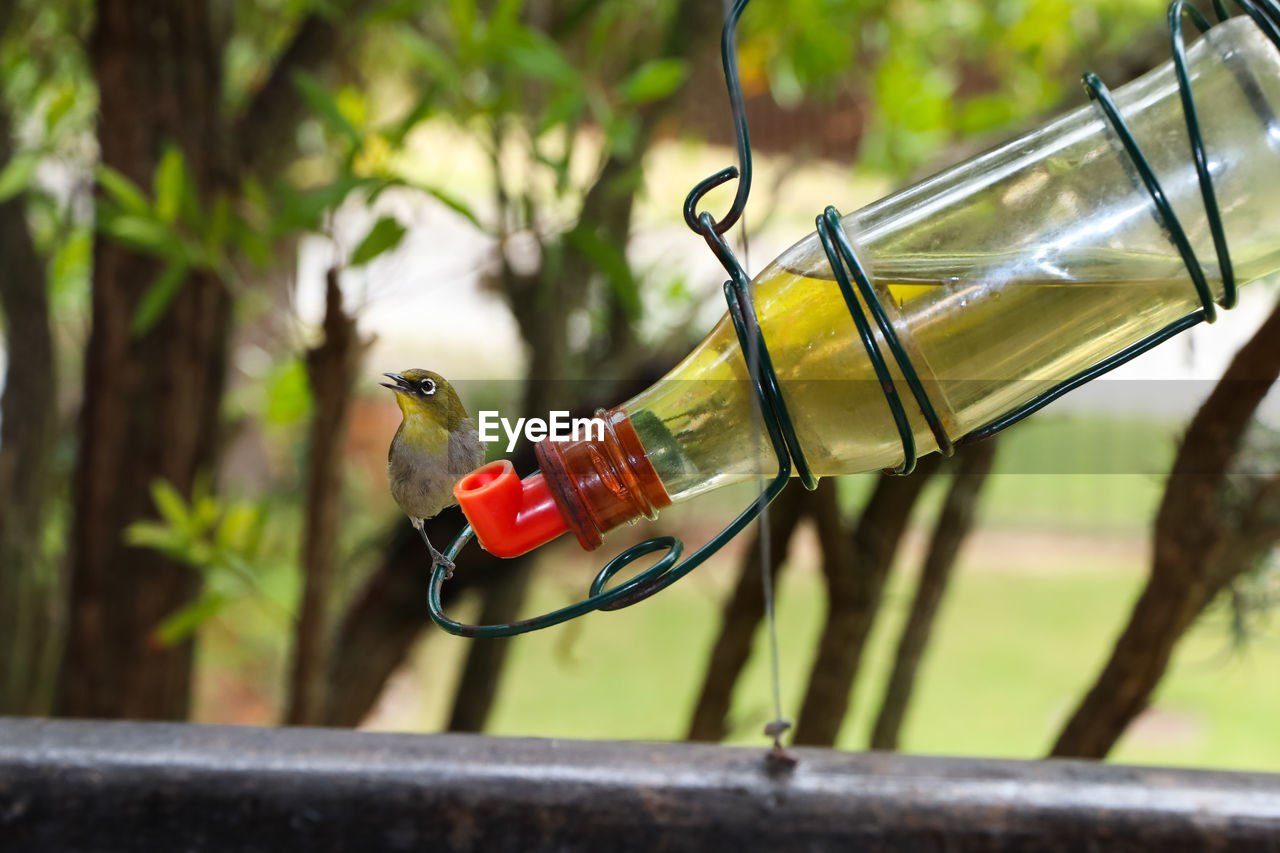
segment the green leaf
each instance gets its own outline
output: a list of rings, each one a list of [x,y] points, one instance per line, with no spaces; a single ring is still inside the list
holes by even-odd
[[[640,123],[638,116],[616,113],[605,125],[606,139],[609,150],[613,151],[615,156],[630,157],[634,152],[639,139]]]
[[[633,104],[649,103],[672,95],[683,84],[689,73],[687,63],[680,59],[666,58],[651,61],[643,64],[633,72],[620,84],[619,91],[624,100]]]
[[[187,263],[179,259],[171,259],[143,295],[135,312],[131,327],[131,334],[136,337],[144,335],[154,327],[177,295],[186,280],[189,270]]]
[[[1011,123],[1017,116],[1016,105],[1011,97],[997,95],[982,95],[969,98],[964,104],[959,117],[959,126],[962,133],[973,134],[987,132]]]
[[[77,101],[77,91],[75,85],[69,82],[64,82],[58,88],[56,94],[51,98],[45,113],[45,125],[46,133],[52,135],[55,130]]]
[[[283,201],[282,211],[273,224],[278,233],[286,233],[293,230],[311,230],[318,226],[324,214],[334,209],[343,202],[349,193],[358,188],[375,186],[382,182],[376,179],[364,178],[351,174],[342,174],[329,184],[297,192],[282,186],[280,194]]]
[[[113,241],[132,249],[159,256],[167,256],[175,254],[180,248],[180,236],[172,229],[149,217],[128,214],[116,215],[105,213],[99,217],[98,229]]]
[[[633,320],[639,317],[642,309],[637,284],[623,250],[618,246],[602,237],[594,228],[582,224],[565,234],[565,241],[586,256],[605,277],[612,291],[628,317]]]
[[[424,191],[472,223],[477,229],[484,230],[484,225],[472,209],[462,200],[438,188],[428,187],[422,187]]]
[[[369,108],[364,94],[361,90],[351,86],[342,86],[334,95],[334,101],[340,113],[350,125],[358,130],[366,124]]]
[[[353,147],[358,149],[362,144],[361,133],[349,122],[331,93],[317,78],[303,71],[295,71],[292,76],[294,84],[312,111],[316,113],[327,126],[346,137]]]
[[[271,206],[270,199],[267,189],[257,177],[252,175],[247,175],[241,180],[240,194],[246,204],[256,212],[265,213]]]
[[[200,598],[180,608],[162,621],[151,633],[150,638],[152,642],[162,647],[172,646],[188,638],[206,621],[218,613],[230,602],[230,598],[217,592],[206,591]]]
[[[236,503],[227,508],[223,513],[215,531],[214,540],[216,546],[222,549],[241,551],[246,549],[254,533],[259,527],[258,517],[259,513],[257,506],[247,503]]]
[[[388,142],[393,146],[400,147],[410,132],[420,123],[429,118],[436,108],[436,103],[439,97],[436,85],[428,85],[425,91],[419,96],[414,105],[404,117],[395,123],[393,127],[385,133]]]
[[[383,192],[391,188],[407,186],[407,183],[397,176],[390,177],[380,177],[376,179],[371,179],[370,189],[365,199],[365,207],[372,207]]]
[[[406,28],[399,31],[401,45],[413,60],[427,72],[433,81],[451,91],[458,91],[462,86],[462,79],[456,63],[438,46],[414,30]]]
[[[251,261],[256,266],[261,268],[267,265],[271,257],[271,244],[261,231],[248,225],[242,221],[236,221],[232,236],[233,245]]]
[[[192,501],[191,514],[193,526],[198,533],[202,537],[214,528],[218,521],[221,511],[217,498],[211,494],[204,493],[199,495]]]
[[[226,577],[235,581],[235,585],[250,593],[262,593],[258,570],[247,560],[237,552],[228,550],[222,553],[219,568]]]
[[[117,170],[104,164],[100,164],[97,169],[97,181],[111,199],[126,212],[139,216],[150,216],[151,206],[139,187],[127,177]]]
[[[366,264],[378,256],[397,247],[407,230],[393,217],[382,217],[376,221],[364,238],[354,251],[349,262],[349,266],[358,267]]]
[[[448,12],[454,34],[459,43],[465,46],[472,42],[476,21],[476,3],[472,0],[450,0]]]
[[[247,558],[255,558],[262,550],[270,513],[270,504],[264,500],[252,506],[252,523],[242,537],[239,543],[239,552]]]
[[[265,420],[268,425],[275,427],[291,427],[301,422],[309,412],[311,404],[311,392],[305,366],[301,359],[295,358],[273,369],[266,383],[268,393]]]
[[[56,248],[49,264],[50,288],[55,299],[65,298],[70,294],[78,292],[87,286],[91,267],[92,245],[92,236],[88,227],[75,227],[67,234],[61,244]]]
[[[526,0],[499,0],[490,17],[491,26],[497,28],[514,26],[518,25],[521,12]]]
[[[183,202],[184,195],[189,191],[186,185],[184,158],[180,150],[175,146],[170,145],[165,148],[153,174],[153,192],[155,200],[155,214],[160,221],[170,225],[176,222]]]
[[[152,482],[150,489],[153,501],[161,517],[172,526],[178,528],[186,528],[189,523],[189,514],[186,499],[166,480],[158,479]]]
[[[214,200],[208,222],[203,237],[204,246],[211,251],[218,251],[223,249],[228,240],[232,224],[232,214],[229,197],[224,193],[219,193]]]
[[[552,99],[539,117],[537,131],[539,135],[545,133],[549,130],[562,124],[570,124],[577,120],[586,107],[586,99],[584,93],[580,90],[572,88],[561,93]]]
[[[175,557],[184,552],[189,543],[185,535],[171,526],[155,522],[139,521],[127,526],[124,533],[126,543],[132,546],[148,548],[162,551]]]
[[[522,27],[509,39],[495,39],[494,47],[497,58],[515,70],[533,78],[550,81],[569,87],[580,88],[580,74],[555,43],[540,32]]]
[[[6,201],[25,191],[30,184],[40,160],[35,152],[24,152],[12,157],[0,172],[0,202]]]
[[[799,106],[803,103],[806,93],[806,89],[789,57],[784,56],[777,61],[771,63],[768,69],[769,77],[769,91],[776,102],[785,109],[791,109]]]

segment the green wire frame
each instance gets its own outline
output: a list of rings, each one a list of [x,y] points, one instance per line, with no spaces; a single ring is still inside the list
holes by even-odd
[[[736,25],[749,0],[738,0],[726,18],[721,39],[722,61],[736,133],[739,167],[727,167],[698,183],[687,196],[683,210],[687,225],[703,238],[730,276],[723,288],[763,421],[778,463],[778,472],[758,497],[725,528],[682,562],[683,543],[673,536],[656,537],[630,547],[608,562],[595,577],[584,600],[549,613],[510,623],[471,626],[451,619],[443,612],[440,593],[449,571],[439,564],[433,568],[427,603],[433,620],[451,634],[479,638],[507,637],[555,625],[596,610],[616,610],[635,604],[676,582],[704,562],[748,526],[781,491],[791,476],[792,464],[805,488],[815,489],[818,481],[803,454],[754,310],[749,279],[722,235],[740,219],[749,195],[752,176],[752,155],[736,59]],[[863,308],[864,302],[942,453],[987,438],[1032,414],[1069,391],[1117,367],[1200,322],[1215,322],[1218,306],[1228,310],[1237,303],[1237,287],[1190,82],[1182,22],[1188,17],[1202,34],[1212,27],[1208,19],[1186,0],[1175,0],[1168,9],[1168,20],[1174,65],[1202,198],[1223,280],[1224,299],[1215,305],[1208,278],[1150,164],[1126,124],[1104,82],[1087,72],[1082,81],[1126,152],[1153,203],[1155,215],[1182,257],[1202,305],[1199,309],[1033,398],[1015,411],[951,441],[844,230],[837,210],[830,206],[816,220],[819,238],[874,370],[881,383],[903,446],[903,461],[889,473],[909,475],[917,461],[916,444],[907,413]],[[1233,0],[1267,36],[1280,50],[1280,0]],[[738,191],[727,214],[718,221],[696,208],[707,192],[737,177]],[[654,564],[610,589],[607,584],[636,559],[665,550]],[[474,532],[468,523],[444,551],[454,561]],[[1211,0],[1220,23],[1230,18],[1224,0]]]

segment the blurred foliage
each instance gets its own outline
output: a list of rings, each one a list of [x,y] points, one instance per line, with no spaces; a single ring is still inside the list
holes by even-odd
[[[209,269],[232,281],[237,257],[266,265],[282,237],[323,230],[327,216],[354,193],[370,203],[390,185],[404,185],[431,194],[488,233],[564,232],[579,250],[587,245],[610,286],[629,306],[639,305],[624,254],[612,245],[592,240],[589,224],[575,223],[571,208],[605,158],[635,146],[639,110],[679,89],[689,73],[683,60],[659,56],[663,25],[673,13],[674,0],[588,0],[529,8],[521,0],[378,3],[343,24],[363,33],[363,47],[346,81],[334,86],[301,72],[293,77],[314,117],[298,134],[302,160],[290,174],[268,186],[248,177],[234,198],[201,199],[192,191],[177,149],[165,151],[149,193],[92,166],[95,96],[84,49],[93,18],[92,0],[14,0],[11,24],[0,47],[0,83],[20,138],[16,155],[0,167],[0,199],[26,192],[40,248],[50,258],[55,290],[82,290],[87,282],[90,218],[84,204],[95,176],[103,191],[95,221],[107,235],[161,258],[164,267],[134,325],[141,332],[153,324],[192,269]],[[1162,0],[1115,5],[1091,0],[915,0],[893,4],[874,0],[754,0],[743,20],[740,48],[747,91],[768,87],[783,105],[848,91],[867,103],[868,120],[861,148],[862,168],[899,173],[915,168],[957,137],[1002,129],[1057,102],[1091,55],[1120,49],[1142,28],[1160,26]],[[242,110],[306,15],[343,19],[347,6],[337,0],[225,0],[211,4],[212,26],[224,31],[224,101],[230,113]],[[445,188],[414,183],[406,138],[426,121],[451,122],[487,146],[521,145],[526,162],[494,176],[515,194],[500,223]],[[357,246],[352,265],[364,264],[395,246],[396,223],[383,220]]]
[[[27,206],[29,225],[38,251],[48,259],[50,296],[54,310],[84,307],[87,298],[91,243],[90,224],[86,200],[96,153],[91,134],[97,106],[96,91],[90,78],[84,48],[92,22],[93,0],[6,0],[10,5],[0,16],[0,109],[7,111],[11,133],[12,157],[0,165],[0,201],[22,195]]]
[[[228,198],[220,195],[207,210],[202,205],[200,195],[180,149],[167,145],[153,171],[151,197],[126,176],[104,164],[97,166],[97,184],[101,188],[95,213],[96,229],[112,241],[163,260],[163,269],[144,294],[135,312],[132,327],[134,335],[142,335],[155,326],[192,270],[208,270],[227,278],[231,267],[227,246],[234,228],[244,233],[247,227],[243,221],[234,221]]]
[[[329,78],[298,70],[290,78],[310,113],[293,135],[297,156],[278,175],[237,175],[230,188],[211,193],[196,186],[181,150],[167,146],[148,177],[135,181],[95,162],[96,91],[86,52],[95,10],[92,0],[0,0],[12,4],[0,47],[0,90],[15,132],[14,156],[0,166],[0,199],[23,196],[38,247],[48,261],[55,316],[85,313],[94,233],[156,257],[161,269],[133,317],[134,333],[143,334],[160,319],[192,271],[212,271],[241,297],[259,296],[267,267],[296,267],[296,239],[308,234],[330,235],[334,214],[345,205],[374,207],[391,188],[434,198],[476,229],[495,238],[503,264],[523,272],[534,266],[544,282],[556,278],[570,250],[588,259],[599,275],[585,317],[594,329],[609,321],[600,305],[610,300],[631,322],[644,312],[640,295],[677,302],[693,299],[682,279],[654,288],[651,270],[635,269],[622,246],[582,219],[583,200],[610,158],[642,155],[644,117],[690,78],[688,62],[663,53],[665,30],[683,0],[571,0],[536,4],[515,0],[399,0],[362,4],[357,15],[344,0],[211,0],[212,26],[224,37],[222,102],[229,116],[242,114],[307,16],[320,15],[358,37],[358,51],[338,58]],[[740,37],[744,84],[750,92],[768,88],[783,105],[849,93],[864,107],[868,118],[861,149],[862,167],[899,174],[914,168],[960,137],[1006,128],[1057,103],[1093,53],[1121,50],[1142,27],[1162,27],[1161,0],[1106,4],[1095,0],[752,0]],[[295,560],[297,509],[215,498],[206,485],[186,498],[162,482],[153,488],[159,519],[130,528],[130,542],[169,553],[205,576],[204,593],[158,628],[157,642],[175,642],[232,602],[254,597],[291,602],[293,591],[262,593],[261,582]],[[264,426],[269,439],[297,453],[311,404],[297,338],[273,337],[272,364],[251,377],[259,389],[238,413]],[[446,126],[488,157],[485,192],[469,194],[422,179],[416,132]],[[338,267],[364,267],[403,243],[407,225],[379,206],[366,231],[334,255]],[[637,168],[612,181],[608,193],[635,193],[642,179]],[[300,490],[291,481],[273,487],[295,502]],[[289,308],[274,294],[259,315]],[[367,518],[348,525],[362,537],[373,524]]]
[[[230,113],[239,112],[245,107],[252,94],[263,85],[272,66],[307,15],[314,12],[333,19],[341,15],[341,5],[323,0],[214,0],[211,4],[212,26],[217,27],[223,37],[223,101]]]
[[[573,220],[572,202],[581,196],[607,157],[632,153],[637,140],[640,109],[675,92],[688,76],[685,62],[674,58],[644,59],[659,52],[662,28],[672,13],[672,0],[641,3],[609,2],[584,3],[557,16],[542,28],[526,20],[519,0],[502,1],[486,15],[470,0],[453,0],[427,10],[417,27],[407,27],[375,41],[386,57],[394,57],[416,99],[384,136],[389,145],[398,146],[423,119],[442,118],[467,131],[493,158],[495,189],[507,195],[509,221],[484,220],[459,202],[454,207],[492,233],[508,233],[528,228],[557,230]],[[626,260],[616,253],[602,260],[607,267]],[[626,38],[629,50],[617,50],[618,38]],[[587,132],[603,134],[597,141],[583,138]],[[569,211],[557,206],[568,201]]]
[[[185,639],[205,621],[236,601],[251,598],[270,601],[287,614],[286,604],[268,597],[259,580],[263,573],[261,563],[264,559],[268,512],[265,504],[242,501],[223,501],[211,494],[207,481],[197,482],[189,501],[165,481],[152,483],[152,496],[160,521],[137,521],[126,530],[126,539],[131,545],[156,549],[198,571],[204,579],[202,590],[197,598],[168,617],[153,630],[152,641],[162,645],[171,645]]]
[[[1280,605],[1280,560],[1273,551],[1259,565],[1237,577],[1225,595],[1229,617],[1228,623],[1233,650],[1238,652],[1251,647],[1260,639],[1272,644],[1275,640],[1276,612]]]
[[[1247,567],[1233,579],[1224,597],[1233,649],[1239,651],[1260,638],[1272,639],[1276,608],[1280,605],[1280,555],[1273,549],[1252,566]],[[1280,476],[1280,429],[1257,419],[1250,427],[1226,483],[1222,503],[1224,516],[1239,516],[1256,496],[1265,482]]]
[[[900,175],[925,163],[947,143],[961,137],[998,131],[1037,116],[1062,101],[1068,89],[1099,55],[1130,49],[1138,32],[1163,27],[1165,0],[1120,3],[1085,0],[754,0],[743,20],[742,49],[744,85],[758,89],[767,86],[780,103],[788,104],[845,90],[867,103],[868,123],[859,153],[862,168]]]

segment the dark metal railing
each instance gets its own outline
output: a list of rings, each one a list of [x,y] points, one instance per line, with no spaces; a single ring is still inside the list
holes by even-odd
[[[796,749],[797,766],[771,765],[764,750],[689,744],[508,739],[475,736],[374,734],[322,729],[274,729],[0,719],[0,851],[203,851],[562,850],[1126,850],[1277,849],[1280,845],[1280,775],[1127,767],[1080,762],[983,760]]]

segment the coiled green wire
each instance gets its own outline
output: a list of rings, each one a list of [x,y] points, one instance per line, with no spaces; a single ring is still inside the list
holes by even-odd
[[[699,182],[687,196],[683,210],[687,225],[703,238],[730,276],[723,288],[742,353],[757,352],[757,363],[747,362],[748,373],[778,465],[778,472],[761,494],[725,528],[681,563],[683,543],[673,536],[656,537],[630,547],[608,562],[595,577],[584,600],[549,613],[511,623],[473,626],[452,620],[442,611],[441,590],[448,573],[442,565],[433,567],[428,603],[432,619],[449,633],[470,637],[506,637],[555,625],[596,610],[617,610],[645,599],[690,573],[749,525],[786,485],[793,466],[805,488],[814,489],[818,482],[803,453],[755,313],[748,277],[722,235],[742,217],[752,181],[752,155],[736,59],[736,25],[749,0],[737,0],[725,21],[721,41],[722,60],[735,129],[739,162]],[[1223,281],[1224,297],[1215,305],[1208,278],[1150,164],[1120,114],[1106,85],[1094,74],[1086,72],[1082,82],[1119,139],[1153,201],[1155,213],[1182,257],[1202,305],[1199,309],[1033,398],[1018,409],[951,441],[840,222],[840,212],[830,206],[816,220],[819,238],[880,383],[903,445],[903,461],[890,473],[909,474],[918,458],[909,418],[861,303],[865,303],[941,452],[989,437],[1019,421],[1073,389],[1125,363],[1192,326],[1216,320],[1218,306],[1228,310],[1237,303],[1237,287],[1191,87],[1183,31],[1183,18],[1189,18],[1202,34],[1212,27],[1207,18],[1186,0],[1174,0],[1168,12],[1173,61],[1205,211]],[[1280,50],[1280,0],[1233,0],[1266,35]],[[719,221],[696,208],[707,192],[737,177],[739,188],[728,212]],[[612,588],[606,588],[619,572],[638,558],[665,550],[655,563]],[[454,561],[474,532],[468,523],[444,551]],[[1219,22],[1230,18],[1224,0],[1212,0]]]

